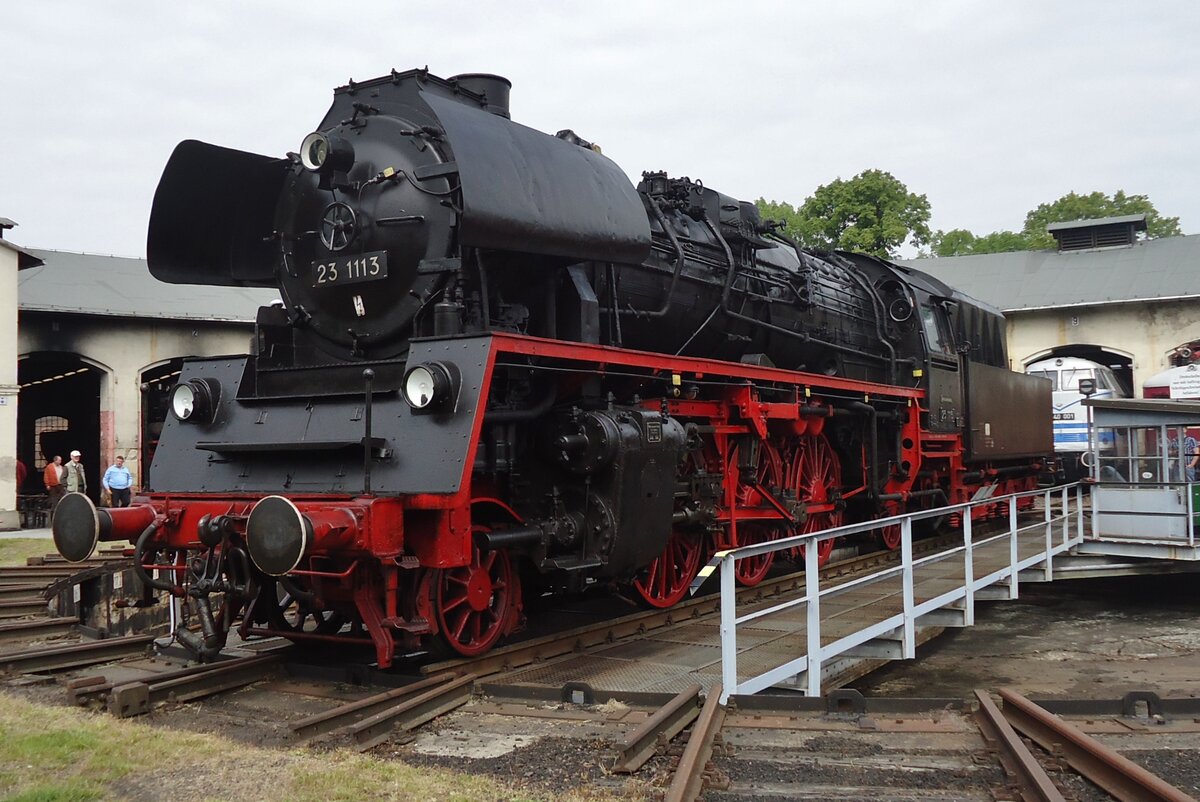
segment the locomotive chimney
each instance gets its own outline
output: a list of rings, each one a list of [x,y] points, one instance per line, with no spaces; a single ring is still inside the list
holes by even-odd
[[[469,73],[455,76],[449,79],[460,87],[484,96],[486,101],[486,111],[510,119],[509,102],[511,83],[508,79],[498,75],[483,73]]]

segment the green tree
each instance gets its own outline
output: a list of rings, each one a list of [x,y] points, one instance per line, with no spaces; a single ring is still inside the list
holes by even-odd
[[[1181,235],[1178,217],[1162,217],[1146,195],[1127,195],[1122,189],[1110,196],[1098,191],[1082,196],[1072,191],[1053,202],[1041,204],[1026,215],[1023,233],[1029,239],[1029,249],[1054,248],[1054,238],[1046,232],[1046,226],[1051,223],[1137,214],[1145,214],[1147,226],[1146,236],[1150,239]]]
[[[956,229],[949,231],[936,231],[931,240],[931,254],[939,257],[973,255],[989,253],[998,253],[1025,250],[1029,249],[1029,238],[1022,232],[998,231],[978,237],[965,229]]]
[[[820,187],[797,209],[786,203],[758,199],[757,204],[764,217],[781,222],[783,231],[806,247],[825,250],[840,249],[889,256],[908,240],[918,246],[929,243],[932,235],[928,226],[930,207],[926,196],[909,192],[905,185],[889,173],[881,170],[867,170],[848,180],[837,179]]]
[[[1051,223],[1139,214],[1146,214],[1148,239],[1182,235],[1178,218],[1161,216],[1146,195],[1128,195],[1122,190],[1110,196],[1098,191],[1083,195],[1071,192],[1055,201],[1041,204],[1026,215],[1024,227],[1021,232],[999,231],[983,236],[975,236],[972,232],[962,229],[935,232],[931,239],[931,255],[940,257],[1046,249],[1055,248],[1055,240],[1045,229]]]

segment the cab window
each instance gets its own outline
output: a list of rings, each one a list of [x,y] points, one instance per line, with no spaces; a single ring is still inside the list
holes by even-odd
[[[953,354],[952,344],[948,335],[944,318],[934,307],[928,304],[922,304],[920,307],[921,319],[927,342],[930,350],[947,354]]]
[[[1078,391],[1079,387],[1079,381],[1082,379],[1091,379],[1095,377],[1092,368],[1081,368],[1077,369],[1063,369],[1061,377],[1061,390]]]
[[[1058,383],[1058,371],[1048,370],[1033,370],[1028,372],[1028,375],[1036,377],[1048,379],[1052,382],[1052,390],[1056,392],[1059,388]]]

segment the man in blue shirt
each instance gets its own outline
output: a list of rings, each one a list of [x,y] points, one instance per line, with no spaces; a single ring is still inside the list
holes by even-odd
[[[117,456],[115,463],[107,469],[102,479],[102,487],[111,493],[113,507],[128,507],[130,503],[132,480],[129,470],[124,467],[124,456]]]

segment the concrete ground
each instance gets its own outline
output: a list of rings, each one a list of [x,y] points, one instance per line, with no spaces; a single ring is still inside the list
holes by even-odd
[[[0,538],[8,539],[15,538],[25,538],[46,539],[48,540],[52,538],[52,532],[50,528],[46,527],[45,528],[23,529],[0,531]]]

